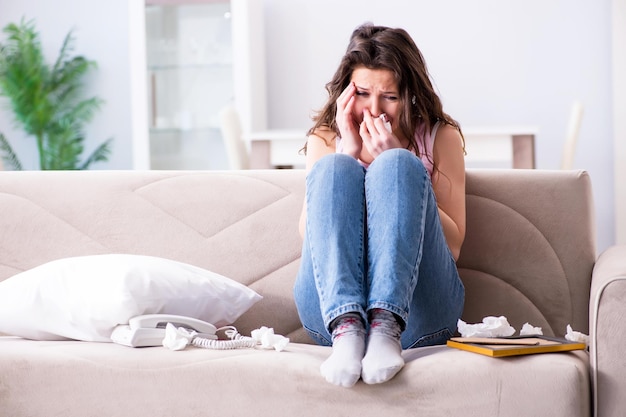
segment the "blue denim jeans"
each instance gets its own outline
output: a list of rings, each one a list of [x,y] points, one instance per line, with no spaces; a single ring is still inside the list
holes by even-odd
[[[367,324],[367,311],[376,308],[386,309],[401,318],[403,348],[442,344],[454,333],[464,305],[464,288],[459,277],[455,261],[447,245],[440,221],[430,177],[421,160],[408,150],[395,149],[382,152],[366,170],[355,158],[342,154],[330,154],[318,160],[307,175],[306,184],[307,219],[300,267],[294,289],[294,296],[301,322],[308,333],[318,344],[331,345],[330,322],[346,312],[358,312]]]

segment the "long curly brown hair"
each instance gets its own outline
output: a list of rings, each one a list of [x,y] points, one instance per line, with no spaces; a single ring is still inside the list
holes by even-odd
[[[463,139],[459,123],[443,111],[441,100],[435,92],[423,56],[413,40],[405,30],[398,28],[392,28],[366,23],[356,28],[352,33],[347,50],[330,82],[325,86],[329,96],[325,105],[313,117],[314,125],[308,132],[308,136],[321,127],[329,129],[340,135],[336,121],[337,99],[350,82],[354,69],[358,67],[389,70],[393,73],[398,84],[400,98],[403,108],[399,122],[399,127],[402,133],[410,142],[409,148],[415,150],[419,157],[421,151],[415,139],[415,132],[423,123],[426,131],[430,131],[437,121],[441,121],[458,129]],[[303,149],[306,153],[306,144]]]

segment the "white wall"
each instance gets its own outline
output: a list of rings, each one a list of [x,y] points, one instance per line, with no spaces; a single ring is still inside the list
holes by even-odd
[[[253,10],[264,14],[265,64],[258,69],[266,72],[267,128],[309,128],[309,114],[323,103],[325,95],[323,86],[330,78],[354,28],[365,21],[405,28],[411,33],[424,54],[447,111],[464,126],[505,125],[530,125],[539,127],[536,156],[538,168],[555,170],[559,167],[571,103],[576,99],[581,99],[585,107],[574,167],[588,170],[593,182],[597,221],[598,251],[615,242],[611,49],[611,0],[513,0],[505,2],[494,0],[388,0],[383,3],[373,0],[246,0],[263,4]],[[92,0],[0,0],[0,27],[24,17],[36,19],[46,49],[53,60],[64,36],[70,28],[75,28],[76,52],[99,62],[99,69],[92,74],[91,92],[106,102],[88,129],[89,146],[94,147],[104,139],[114,137],[114,150],[110,162],[96,167],[116,169],[147,168],[147,115],[143,45],[143,0],[110,0],[105,2]],[[25,140],[11,125],[6,111],[0,111],[0,127],[21,156],[30,152],[34,162],[36,156],[33,139]]]
[[[64,38],[70,29],[74,29],[75,45],[74,54],[81,55],[97,62],[98,68],[90,74],[86,94],[100,96],[105,102],[88,127],[85,157],[104,140],[113,137],[113,151],[109,162],[96,164],[92,168],[126,169],[147,167],[148,160],[146,96],[145,89],[145,43],[143,36],[144,1],[138,0],[110,0],[106,1],[84,0],[57,0],[53,1],[35,0],[0,0],[0,27],[4,28],[8,23],[17,22],[24,16],[27,20],[34,19],[45,51],[51,62],[55,61]],[[37,154],[34,138],[25,138],[22,132],[13,128],[10,113],[3,108],[0,112],[0,128],[16,151],[26,169],[37,168]],[[6,100],[0,97],[0,106],[6,106]]]
[[[613,32],[613,71],[612,75],[613,85],[613,119],[615,156],[614,165],[614,179],[621,179],[626,178],[626,120],[624,116],[626,109],[626,0],[612,0]],[[626,185],[624,181],[615,180],[615,194],[616,230],[616,244],[626,244]]]
[[[265,26],[262,1],[254,0],[231,0],[233,56],[233,71],[235,95],[234,105],[239,115],[242,131],[248,133],[255,131],[264,131],[267,127],[267,110],[266,69]]]
[[[611,0],[515,0],[504,2],[493,0],[446,0],[437,2],[424,0],[388,0],[382,3],[375,0],[264,0],[267,60],[268,128],[309,128],[309,113],[321,105],[325,97],[323,87],[332,75],[354,28],[365,21],[405,28],[414,38],[424,55],[444,103],[445,110],[465,126],[504,125],[527,125],[540,127],[536,145],[537,168],[559,169],[571,104],[578,98],[584,103],[584,112],[574,167],[588,170],[592,178],[597,221],[598,250],[602,250],[614,242],[612,103],[611,88]]]

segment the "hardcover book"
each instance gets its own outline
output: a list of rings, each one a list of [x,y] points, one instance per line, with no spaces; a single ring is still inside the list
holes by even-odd
[[[558,338],[536,335],[538,336],[518,336],[494,338],[480,337],[454,337],[447,341],[447,346],[454,348],[464,350],[492,357],[502,357],[522,355],[542,353],[559,352],[586,349],[586,343],[574,342]]]

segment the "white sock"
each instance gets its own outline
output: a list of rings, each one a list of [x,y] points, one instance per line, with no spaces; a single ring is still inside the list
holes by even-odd
[[[345,387],[351,387],[358,381],[361,376],[361,362],[364,354],[365,340],[365,332],[363,324],[359,315],[355,313],[348,313],[341,316],[334,321],[332,335],[333,339],[332,352],[331,356],[320,366],[321,373],[327,381],[333,384]]]
[[[404,365],[404,360],[401,355],[402,349],[400,341],[401,330],[399,324],[391,312],[379,309],[372,310],[370,328],[370,334],[368,340],[366,354],[362,361],[362,371],[361,375],[364,382],[368,384],[376,384],[385,382],[391,379],[401,370]]]

